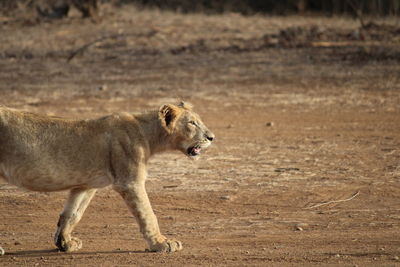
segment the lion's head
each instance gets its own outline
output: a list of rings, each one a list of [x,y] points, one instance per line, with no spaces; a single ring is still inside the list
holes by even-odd
[[[215,137],[213,133],[207,128],[201,120],[198,114],[192,111],[192,106],[183,102],[178,105],[167,104],[162,106],[159,110],[159,118],[163,127],[167,132],[171,139],[173,148],[178,150],[191,157],[196,157],[205,149],[210,146]]]

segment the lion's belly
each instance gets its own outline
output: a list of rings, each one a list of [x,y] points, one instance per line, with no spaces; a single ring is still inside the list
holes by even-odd
[[[61,172],[52,171],[48,169],[42,169],[22,167],[6,166],[4,164],[0,164],[0,175],[9,183],[28,190],[45,192],[66,190],[79,187],[90,188],[99,188],[107,186],[111,184],[111,180],[108,174],[103,171],[84,171],[74,170],[66,171],[65,169]]]

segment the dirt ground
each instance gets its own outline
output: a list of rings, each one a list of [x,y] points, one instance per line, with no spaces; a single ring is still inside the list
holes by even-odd
[[[163,103],[176,103],[182,99],[190,102],[216,136],[215,144],[196,162],[178,153],[159,154],[151,160],[147,189],[164,234],[183,241],[184,251],[170,254],[148,253],[137,226],[122,200],[111,188],[102,189],[93,200],[74,234],[84,241],[82,251],[68,254],[56,252],[52,239],[59,213],[62,209],[67,192],[39,193],[25,191],[0,182],[0,243],[7,253],[0,260],[0,266],[128,266],[180,265],[185,266],[400,266],[400,40],[396,34],[378,38],[358,30],[358,22],[348,18],[245,16],[235,14],[213,15],[185,15],[153,10],[138,10],[131,7],[117,8],[103,7],[103,22],[97,23],[80,19],[77,13],[64,20],[40,22],[24,18],[0,17],[0,104],[30,111],[76,118],[91,118],[114,112],[156,109]],[[302,33],[301,42],[282,41],[282,37],[297,38],[293,33],[287,37],[286,29],[316,29],[323,33],[332,29],[346,33],[336,38],[332,37],[307,39],[311,35]],[[378,22],[397,24],[393,19]]]

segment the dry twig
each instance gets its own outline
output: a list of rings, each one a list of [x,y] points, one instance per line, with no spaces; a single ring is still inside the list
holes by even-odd
[[[101,37],[82,46],[77,49],[71,53],[69,57],[67,58],[67,62],[70,62],[76,55],[81,54],[87,49],[94,44],[102,42],[108,39],[112,39],[125,38],[130,36],[141,37],[150,37],[156,34],[158,32],[154,31],[152,31],[145,33],[125,34],[115,34]]]
[[[357,191],[354,195],[349,198],[340,200],[337,200],[329,201],[321,203],[308,207],[304,208],[305,209],[311,209],[322,206],[334,203],[337,203],[349,201],[353,199],[357,196],[359,195],[360,191]]]
[[[347,2],[354,11],[356,16],[359,20],[362,28],[364,28],[366,24],[364,23],[364,19],[362,9],[362,3],[355,0],[347,0]]]

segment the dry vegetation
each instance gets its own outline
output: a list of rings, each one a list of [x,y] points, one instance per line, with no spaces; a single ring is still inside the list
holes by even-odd
[[[0,266],[59,266],[63,265],[106,266],[136,265],[151,266],[158,264],[193,266],[337,265],[342,266],[394,266],[400,262],[400,231],[399,201],[400,191],[400,48],[397,28],[378,29],[376,37],[375,29],[360,29],[357,21],[344,18],[324,18],[256,16],[246,17],[236,14],[212,15],[184,15],[155,10],[137,10],[129,6],[119,9],[102,6],[102,22],[95,24],[72,12],[68,18],[51,22],[5,17],[0,18],[0,104],[32,111],[71,117],[93,117],[116,111],[137,111],[156,108],[160,104],[184,99],[191,102],[217,136],[216,144],[201,160],[193,162],[176,153],[156,156],[149,171],[148,189],[163,231],[184,241],[185,250],[175,254],[144,253],[144,244],[124,203],[111,189],[103,189],[90,206],[76,233],[85,243],[82,252],[64,254],[53,251],[52,234],[66,193],[43,194],[23,191],[0,183],[0,243],[8,252],[0,261]],[[375,23],[397,25],[393,19]]]

